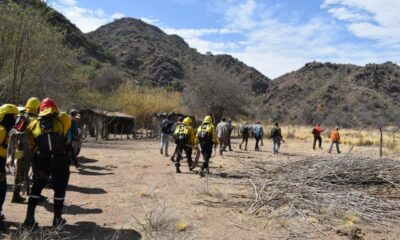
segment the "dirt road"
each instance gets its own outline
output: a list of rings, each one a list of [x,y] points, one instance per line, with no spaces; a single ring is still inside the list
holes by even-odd
[[[185,161],[182,167],[182,174],[176,174],[173,163],[167,158],[160,155],[158,141],[154,140],[125,140],[85,144],[81,154],[82,169],[71,168],[71,176],[66,201],[65,216],[68,222],[59,237],[67,237],[75,239],[144,239],[152,238],[165,239],[267,239],[281,235],[284,239],[295,236],[284,223],[277,223],[279,231],[272,233],[266,230],[264,221],[249,214],[247,210],[251,200],[252,190],[247,178],[240,174],[248,169],[247,163],[251,161],[268,161],[272,165],[295,161],[311,155],[327,155],[326,149],[313,151],[309,143],[290,141],[283,145],[281,154],[273,156],[271,143],[266,141],[260,152],[253,152],[254,142],[249,142],[249,151],[238,150],[238,140],[233,141],[234,151],[212,159],[211,166],[212,175],[201,179],[195,172],[190,172]],[[10,204],[11,193],[9,190],[4,208],[8,223],[12,224],[11,231],[15,236],[16,226],[24,221],[27,204]],[[43,194],[49,197],[49,202],[38,207],[36,219],[41,226],[50,226],[52,219],[52,190],[46,189]],[[355,148],[352,153],[365,155],[379,153],[373,148]],[[320,238],[324,237],[310,225],[310,237]],[[341,237],[332,232],[329,239]],[[348,151],[347,146],[343,146],[342,152]],[[8,177],[9,185],[13,178]]]

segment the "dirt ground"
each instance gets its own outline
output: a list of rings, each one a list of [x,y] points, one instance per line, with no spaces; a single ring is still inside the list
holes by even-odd
[[[249,214],[248,209],[252,200],[252,188],[248,180],[237,173],[246,171],[249,167],[247,163],[251,161],[266,161],[273,166],[303,159],[308,156],[327,155],[328,143],[323,150],[312,150],[310,143],[289,140],[282,146],[280,155],[273,155],[270,141],[264,140],[264,145],[259,152],[253,152],[254,142],[249,142],[249,151],[239,150],[238,145],[239,139],[234,139],[233,144],[234,151],[212,158],[211,173],[208,177],[200,178],[196,170],[189,172],[187,164],[183,161],[181,174],[176,174],[174,166],[169,159],[159,155],[159,140],[123,140],[98,143],[86,143],[81,153],[80,161],[83,166],[79,169],[71,168],[71,175],[66,200],[65,217],[68,222],[60,234],[52,238],[85,239],[265,239],[361,239],[350,233],[324,232],[325,236],[311,225],[296,225],[297,218],[275,223],[267,228],[265,219]],[[11,224],[11,233],[2,238],[17,238],[16,228],[24,221],[27,204],[10,204],[12,176],[8,176],[9,190],[4,208],[7,222]],[[52,189],[46,189],[42,195],[48,196],[50,200],[37,208],[36,219],[42,227],[50,226],[52,219]],[[377,232],[363,232],[362,239],[396,239],[396,237]],[[352,154],[367,156],[378,155],[378,149],[357,147],[353,149]],[[343,154],[349,151],[349,147],[344,145],[342,149]],[[398,155],[390,157],[400,159]],[[338,153],[330,156],[339,157]]]

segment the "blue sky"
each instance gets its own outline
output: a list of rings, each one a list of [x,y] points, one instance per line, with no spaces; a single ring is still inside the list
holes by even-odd
[[[159,27],[169,34],[178,34],[186,40],[190,46],[202,53],[210,51],[216,54],[224,53],[230,54],[249,65],[256,68],[270,78],[274,78],[288,72],[296,70],[301,67],[307,62],[316,61],[363,65],[369,63],[382,63],[386,61],[400,63],[400,0],[213,0],[145,0],[54,0],[49,3],[64,14],[84,32],[92,31],[102,25],[122,17],[132,17],[137,18]]]

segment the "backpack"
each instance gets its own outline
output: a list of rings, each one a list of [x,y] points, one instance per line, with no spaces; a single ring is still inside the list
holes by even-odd
[[[261,137],[262,133],[262,129],[261,125],[256,125],[253,130],[253,132],[254,136],[259,137]]]
[[[18,115],[16,119],[15,126],[14,124],[14,129],[20,132],[26,131],[25,130],[26,128],[29,123],[29,115],[27,113],[23,113],[19,115]]]
[[[171,133],[171,129],[173,124],[172,122],[168,120],[164,120],[162,123],[161,127],[161,131],[164,133],[169,134]]]
[[[202,124],[198,130],[197,136],[199,140],[200,143],[204,143],[211,142],[212,140],[212,128],[210,124],[204,124],[203,126]]]
[[[316,128],[313,128],[311,133],[314,135],[318,134],[317,133],[317,132]]]
[[[241,127],[240,132],[243,136],[244,133],[244,135],[248,135],[249,133],[249,126],[245,125]]]
[[[274,127],[273,129],[272,127],[271,133],[271,137],[274,138],[280,137],[279,130],[280,132],[280,128],[276,127]]]
[[[176,144],[188,144],[188,140],[189,130],[187,126],[183,125],[178,125],[174,133],[174,139]]]

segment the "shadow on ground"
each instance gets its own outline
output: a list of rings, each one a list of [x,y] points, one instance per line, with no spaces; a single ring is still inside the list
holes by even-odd
[[[99,208],[86,208],[82,207],[87,204],[85,204],[83,205],[64,205],[64,207],[63,212],[68,215],[72,215],[91,214],[99,214],[103,213],[103,210]],[[53,212],[54,208],[53,207],[53,203],[48,202],[44,202],[43,205],[43,206],[47,211],[52,212]]]
[[[102,240],[109,239],[118,240],[138,240],[142,239],[141,234],[133,229],[118,229],[104,226],[100,226],[93,222],[80,221],[74,224],[68,224],[64,225],[61,229],[57,231],[50,227],[41,227],[37,230],[35,232],[29,233],[24,229],[22,229],[19,223],[9,223],[10,228],[8,234],[0,236],[2,240],[4,236],[7,239],[91,239]]]
[[[72,185],[68,185],[67,191],[72,191],[81,193],[86,194],[106,194],[107,192],[102,188],[92,188],[76,186]]]

